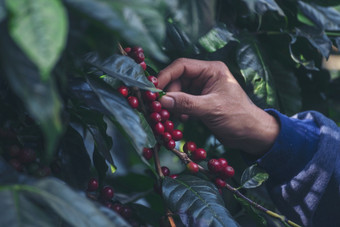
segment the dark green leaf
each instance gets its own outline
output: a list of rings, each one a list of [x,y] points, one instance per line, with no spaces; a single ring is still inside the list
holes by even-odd
[[[133,210],[137,217],[145,223],[151,224],[153,226],[158,226],[159,224],[159,220],[161,219],[162,215],[159,211],[157,212],[154,210],[148,207],[138,204],[129,204],[130,208],[131,206]]]
[[[207,51],[210,52],[214,52],[219,49],[224,47],[226,45],[231,41],[235,41],[236,40],[233,35],[233,33],[229,32],[225,25],[224,24],[220,24],[216,26],[205,35],[198,40],[200,41],[198,41],[203,48]]]
[[[284,12],[282,10],[274,0],[243,0],[247,5],[250,11],[257,14],[262,15],[268,11],[274,11],[278,13],[279,15],[284,16]]]
[[[9,37],[6,31],[1,30],[0,43],[0,56],[3,66],[5,74],[13,90],[13,92],[23,100],[25,106],[28,110],[33,118],[39,123],[44,133],[46,141],[46,151],[45,156],[47,159],[51,159],[53,155],[55,145],[62,131],[62,125],[60,117],[60,113],[62,106],[60,99],[58,95],[55,83],[52,77],[44,81],[42,81],[36,68],[19,49]]]
[[[308,18],[312,21],[323,30],[328,30],[339,31],[340,29],[340,12],[339,12],[332,7],[324,7],[317,5],[313,3],[309,4],[302,1],[298,1],[298,6],[302,13]]]
[[[128,86],[133,86],[138,87],[142,89],[150,90],[156,92],[161,90],[155,88],[153,84],[145,77],[144,71],[139,64],[137,64],[130,58],[125,56],[119,55],[114,55],[102,61],[97,54],[93,53],[89,53],[85,58],[85,62],[94,66],[113,78],[118,78]]]
[[[9,29],[11,36],[30,59],[38,67],[43,79],[46,80],[58,59],[64,47],[67,34],[67,19],[65,10],[59,0],[36,0],[32,1],[28,0],[9,0],[11,1],[6,1],[8,9],[11,15],[9,23]]]
[[[101,25],[104,26],[111,31],[121,35],[124,40],[129,43],[142,46],[146,52],[162,61],[167,59],[160,49],[160,45],[164,39],[165,31],[164,16],[160,14],[161,10],[161,6],[160,1],[142,0],[118,0],[114,1],[94,0],[63,0],[75,10],[79,11],[88,17],[96,21]]]
[[[149,124],[142,113],[138,113],[139,116],[141,121],[141,125],[145,132],[147,136],[147,140],[145,146],[145,147],[152,148],[154,147],[157,141],[156,140],[153,131],[150,126]]]
[[[232,218],[229,212],[224,206],[224,202],[217,189],[212,183],[191,175],[185,175],[174,179],[167,177],[164,179],[162,188],[164,200],[171,211],[180,216],[181,220],[185,226],[238,226],[236,222]]]
[[[329,56],[331,51],[332,46],[332,42],[331,41],[327,36],[324,31],[318,29],[314,27],[307,26],[303,26],[299,28],[295,28],[297,36],[301,36],[306,38],[313,46],[319,50],[323,57],[324,56],[327,60]]]
[[[4,0],[0,0],[0,24],[5,17],[6,17],[7,13],[5,7],[5,5]]]
[[[246,87],[250,87],[253,94],[250,94],[250,98],[252,98],[255,103],[263,101],[269,106],[273,107],[277,107],[277,97],[275,85],[270,71],[265,60],[263,53],[255,39],[251,37],[245,37],[248,35],[244,34],[240,44],[237,50],[237,63],[244,78],[246,85]]]
[[[269,175],[263,170],[255,165],[251,165],[253,166],[248,167],[243,173],[241,177],[241,187],[249,189],[250,188],[254,188],[258,187],[269,178]]]
[[[340,37],[335,37],[337,38],[334,38],[337,48],[340,49]]]

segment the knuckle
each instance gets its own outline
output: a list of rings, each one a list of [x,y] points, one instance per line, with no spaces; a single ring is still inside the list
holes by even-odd
[[[179,58],[175,60],[174,63],[175,64],[185,64],[185,62],[189,59],[183,58]]]
[[[185,97],[186,98],[182,98],[180,101],[180,105],[183,113],[184,112],[191,112],[195,110],[196,108],[196,106],[194,102],[190,99]]]

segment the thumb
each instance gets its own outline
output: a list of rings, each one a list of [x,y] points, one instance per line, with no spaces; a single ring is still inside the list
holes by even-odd
[[[162,97],[159,101],[160,101],[163,107],[171,111],[181,114],[185,114],[198,117],[204,115],[206,109],[203,109],[206,107],[205,102],[205,100],[203,96],[196,96],[188,94],[181,92],[168,92],[167,94]]]

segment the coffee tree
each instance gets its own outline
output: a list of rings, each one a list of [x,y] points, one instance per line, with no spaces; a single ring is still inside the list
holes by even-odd
[[[239,151],[232,151],[220,144],[209,130],[195,118],[182,123],[175,114],[163,108],[158,100],[166,92],[157,88],[157,73],[172,61],[181,57],[222,61],[227,65],[254,103],[263,108],[275,108],[288,115],[307,109],[314,109],[340,122],[339,81],[337,72],[324,70],[322,60],[340,52],[340,2],[315,0],[302,1],[262,0],[225,1],[99,0],[0,0],[0,168],[1,226],[237,226],[298,225],[281,215],[269,198],[262,183],[271,177],[256,165],[247,166]]]

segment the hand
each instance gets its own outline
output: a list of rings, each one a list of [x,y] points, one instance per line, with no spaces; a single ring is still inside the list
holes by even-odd
[[[167,94],[160,99],[162,106],[173,112],[181,114],[195,116],[201,119],[222,143],[228,147],[240,149],[248,153],[259,156],[263,154],[270,149],[279,131],[279,126],[275,118],[253,104],[224,63],[213,61],[204,61],[188,59],[178,59],[158,73],[158,87],[162,89],[167,88]]]

